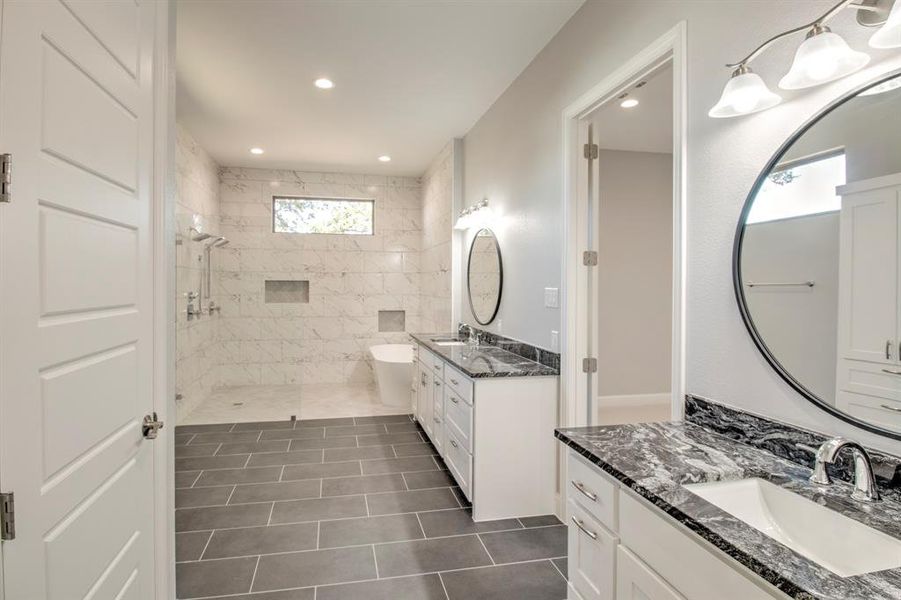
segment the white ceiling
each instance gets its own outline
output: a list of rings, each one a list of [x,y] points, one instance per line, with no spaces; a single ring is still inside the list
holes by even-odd
[[[646,85],[628,90],[628,98],[639,99],[639,105],[629,109],[622,108],[619,100],[608,102],[597,110],[594,120],[599,147],[603,149],[643,152],[671,153],[673,144],[673,105],[672,66],[668,64],[643,79]]]
[[[450,138],[463,136],[574,13],[585,0],[299,0],[179,0],[177,18],[178,118],[220,165],[419,175]],[[311,85],[320,76],[333,79],[337,87],[326,92]],[[264,156],[250,156],[249,147],[264,147]],[[387,164],[375,160],[385,153],[393,159]]]

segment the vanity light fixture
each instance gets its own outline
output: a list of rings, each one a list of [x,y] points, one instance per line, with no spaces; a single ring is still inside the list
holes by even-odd
[[[901,45],[901,0],[853,0],[841,0],[816,20],[780,33],[766,40],[739,62],[727,64],[733,71],[719,101],[708,113],[710,117],[717,118],[734,117],[761,111],[779,104],[782,98],[769,90],[763,80],[750,69],[749,64],[776,41],[796,33],[807,32],[806,38],[797,49],[792,66],[779,83],[780,88],[793,90],[811,87],[833,81],[862,69],[871,60],[867,54],[851,49],[842,37],[830,30],[825,24],[846,8],[859,10],[858,23],[864,26],[883,26],[874,38],[878,44],[880,39],[898,36],[898,44]]]
[[[869,45],[874,48],[884,49],[897,48],[901,47],[901,2],[896,0],[885,23],[869,40]]]
[[[264,150],[262,148],[256,147],[252,147],[254,148],[250,148],[249,152],[254,155],[260,155],[264,154]]]
[[[488,211],[488,199],[484,198],[475,204],[460,211],[460,213],[454,225],[454,229],[463,230],[470,228],[478,219],[478,218]]]
[[[773,107],[782,101],[781,97],[769,90],[762,78],[744,64],[740,64],[733,72],[730,79],[725,86],[719,102],[709,111],[708,115],[713,118],[728,118],[758,112]]]
[[[628,109],[639,105],[639,100],[632,98],[627,98],[620,103],[620,107]]]
[[[779,87],[783,89],[804,89],[839,79],[860,70],[869,63],[870,57],[865,53],[852,50],[844,40],[825,26],[817,23],[808,32],[806,38],[798,48],[789,72],[780,80]]]
[[[389,162],[391,161],[391,157],[387,155],[382,155],[378,157],[378,161],[385,163]]]
[[[334,88],[335,85],[333,81],[327,78],[319,78],[314,81],[315,86],[320,89],[326,90]]]

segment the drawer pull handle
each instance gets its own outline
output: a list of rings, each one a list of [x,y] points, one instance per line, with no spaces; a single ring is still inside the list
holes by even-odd
[[[450,441],[451,445],[455,448],[457,448],[459,447],[457,443],[457,442],[452,439]]]
[[[459,402],[459,400],[452,396],[450,398],[453,403],[458,404]]]
[[[440,387],[441,383],[442,382],[436,381],[435,380],[434,384],[436,387]]]
[[[882,404],[881,407],[888,410],[901,413],[901,408],[896,407],[885,404]]]
[[[437,417],[433,417],[433,421],[440,424],[441,422],[441,420]]]
[[[573,516],[571,518],[573,523],[583,532],[587,535],[593,540],[597,540],[597,534],[587,529],[582,521]]]
[[[582,483],[572,480],[571,483],[575,489],[576,489],[586,497],[592,501],[597,503],[598,496],[588,491]]]
[[[889,374],[896,375],[901,375],[901,371],[894,370],[888,369],[882,369],[882,372]]]
[[[456,379],[452,378],[450,378],[450,382],[454,385],[459,385],[459,383]]]

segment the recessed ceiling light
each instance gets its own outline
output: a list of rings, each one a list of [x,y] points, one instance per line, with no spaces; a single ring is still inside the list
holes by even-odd
[[[334,82],[327,78],[319,78],[314,81],[314,85],[318,88],[323,89],[332,89],[334,86]]]
[[[254,147],[249,150],[251,154],[257,155],[261,155],[264,154],[264,150],[258,147]]]
[[[381,155],[383,156],[379,156],[378,159],[381,162],[389,162],[391,161],[391,157],[387,155]]]
[[[624,108],[632,108],[638,105],[639,101],[636,99],[627,99],[622,102],[621,102],[620,106]]]

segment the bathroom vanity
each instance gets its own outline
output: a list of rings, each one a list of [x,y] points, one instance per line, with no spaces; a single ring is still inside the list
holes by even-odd
[[[569,600],[767,600],[772,598],[885,600],[901,598],[901,507],[897,490],[885,490],[883,501],[867,503],[851,500],[852,487],[843,481],[824,486],[809,483],[810,468],[692,421],[559,429],[556,437],[566,445],[566,501],[569,530]],[[709,421],[713,410],[727,415],[728,432],[746,431],[763,445],[806,456],[794,440],[804,439],[802,446],[818,445],[810,431],[793,438],[782,431],[764,429],[751,417],[735,416],[706,404],[700,409]],[[872,459],[891,474],[898,466],[882,455]]]
[[[451,334],[412,335],[416,343],[414,357],[414,378],[411,403],[413,414],[445,462],[462,493],[472,504],[473,520],[478,521],[556,513],[556,451],[553,436],[557,415],[557,370],[498,347],[489,345],[467,346]]]

